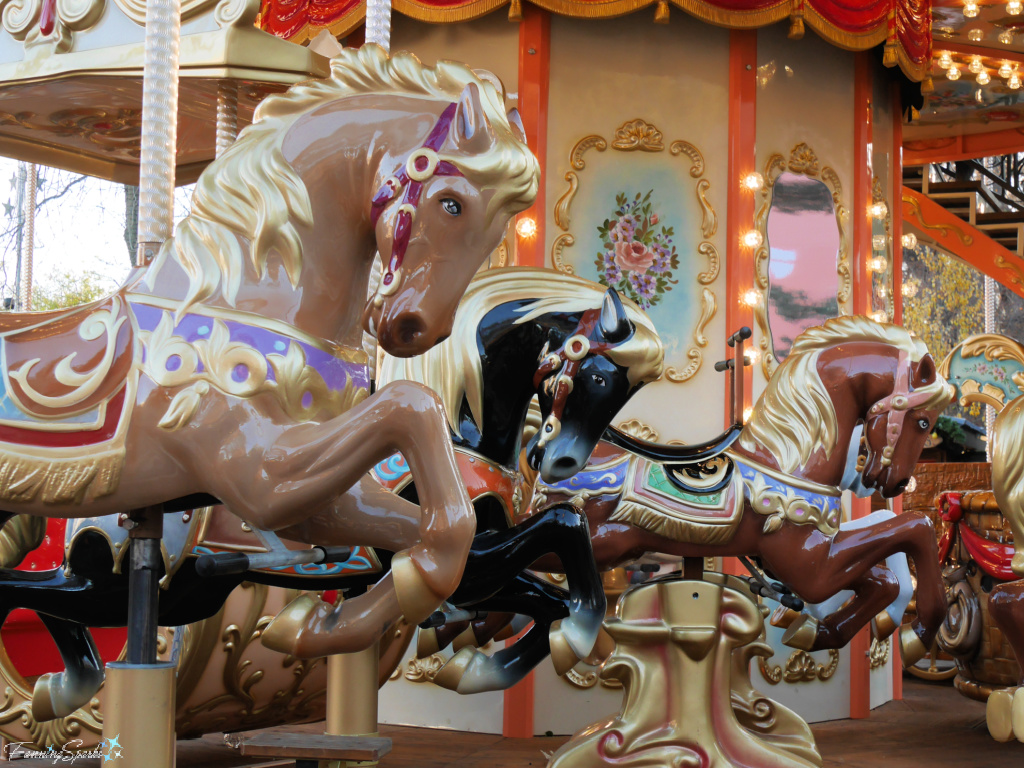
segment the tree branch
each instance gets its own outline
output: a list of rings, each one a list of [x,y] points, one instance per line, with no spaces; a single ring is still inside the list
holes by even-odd
[[[66,184],[62,190],[58,193],[48,196],[37,202],[36,207],[37,213],[47,203],[60,198],[67,194],[73,187],[82,182],[87,178],[86,176],[78,175]]]

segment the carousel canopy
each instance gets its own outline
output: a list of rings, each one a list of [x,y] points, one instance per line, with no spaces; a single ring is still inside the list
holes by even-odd
[[[4,9],[0,34],[0,155],[127,183],[138,184],[146,0],[27,0]],[[283,90],[292,83],[329,74],[328,60],[308,49],[282,41],[255,27],[260,0],[183,0],[180,52],[180,99],[177,150],[177,184],[192,182],[214,155],[218,83],[227,83],[238,96],[238,125],[249,123],[255,105],[270,92]]]
[[[704,21],[727,28],[746,29],[761,27],[788,18],[790,22],[790,37],[802,37],[806,24],[831,43],[848,50],[864,50],[885,43],[885,63],[889,66],[898,65],[914,81],[924,80],[928,72],[931,44],[931,0],[856,0],[850,3],[839,0],[536,0],[536,6],[560,15],[588,19],[617,17],[654,5],[656,21],[667,23],[671,4]],[[357,0],[264,0],[259,23],[263,29],[285,39],[302,43],[326,29],[336,36],[346,35],[364,21],[366,4]],[[471,20],[509,4],[509,17],[513,22],[521,19],[521,0],[394,0],[393,6],[396,11],[422,21],[444,23]]]

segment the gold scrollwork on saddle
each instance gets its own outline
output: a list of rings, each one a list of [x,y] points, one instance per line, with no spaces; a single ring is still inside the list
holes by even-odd
[[[749,504],[755,512],[767,518],[763,527],[764,534],[769,534],[779,530],[785,522],[801,525],[813,525],[825,535],[833,535],[838,531],[841,513],[841,497],[836,489],[786,477],[761,466],[754,467],[747,463],[737,462],[738,474],[742,476]]]

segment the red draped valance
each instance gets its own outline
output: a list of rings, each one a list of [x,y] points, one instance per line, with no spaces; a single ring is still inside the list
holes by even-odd
[[[610,18],[654,6],[655,21],[667,21],[671,4],[707,22],[729,28],[743,29],[760,27],[788,18],[790,22],[790,37],[800,38],[807,24],[827,41],[849,50],[864,50],[885,43],[884,62],[889,66],[899,65],[911,80],[920,81],[927,77],[931,54],[931,0],[533,0],[537,6],[560,15],[582,18]],[[259,25],[266,31],[298,43],[306,42],[325,28],[336,36],[344,36],[362,23],[365,15],[365,0],[263,0]],[[393,0],[394,10],[410,17],[433,23],[459,22],[476,18],[509,4],[509,18],[514,21],[521,19],[521,0]]]

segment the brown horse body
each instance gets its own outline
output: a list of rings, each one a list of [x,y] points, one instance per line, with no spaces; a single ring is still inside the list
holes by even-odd
[[[335,58],[330,79],[300,85],[261,104],[253,125],[200,178],[190,214],[148,269],[106,300],[67,312],[0,318],[4,385],[10,401],[0,419],[0,509],[16,514],[87,517],[214,498],[255,528],[277,531],[314,517],[340,518],[353,543],[399,550],[390,573],[365,595],[348,602],[331,624],[340,651],[365,647],[403,613],[413,619],[426,617],[457,586],[475,528],[473,513],[459,476],[441,403],[426,387],[400,381],[369,396],[361,336],[364,325],[392,355],[421,354],[449,333],[457,303],[477,268],[500,242],[510,216],[529,205],[537,190],[537,163],[504,113],[502,94],[458,64],[426,68],[408,54],[390,58],[374,45]],[[398,450],[406,456],[420,491],[418,507],[387,493],[366,478],[370,467]],[[373,299],[366,300],[371,263],[378,249],[388,267]]]

